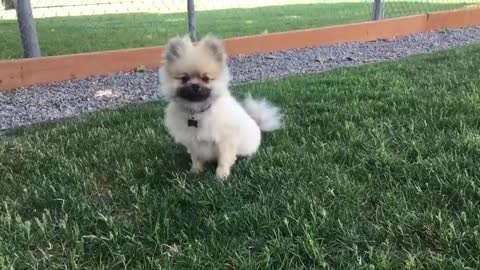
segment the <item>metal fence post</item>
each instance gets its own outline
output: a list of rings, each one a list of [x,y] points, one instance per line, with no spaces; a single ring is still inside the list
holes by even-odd
[[[192,41],[196,41],[197,40],[196,33],[196,22],[195,13],[194,0],[187,0],[188,20],[188,27],[190,38]]]
[[[32,12],[31,4],[30,0],[17,0],[16,9],[18,25],[21,37],[22,44],[24,52],[24,57],[28,58],[41,56],[41,54],[37,34],[36,27]]]
[[[382,20],[384,17],[384,1],[386,0],[374,0],[373,7],[373,20]]]

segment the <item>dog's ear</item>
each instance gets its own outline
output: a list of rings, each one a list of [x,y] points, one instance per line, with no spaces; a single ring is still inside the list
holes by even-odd
[[[177,58],[179,58],[182,53],[189,44],[190,43],[189,39],[184,38],[180,38],[178,35],[177,37],[170,39],[166,47],[166,49],[164,55],[164,60],[168,63],[174,62]]]
[[[226,60],[226,56],[224,48],[223,43],[220,39],[216,37],[211,35],[206,35],[200,42],[201,46],[204,46],[218,62],[222,62]]]

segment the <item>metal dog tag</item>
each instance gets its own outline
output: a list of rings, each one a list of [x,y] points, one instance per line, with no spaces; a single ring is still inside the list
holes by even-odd
[[[197,128],[198,124],[198,121],[194,119],[188,119],[188,124],[187,122],[188,127],[193,127]]]

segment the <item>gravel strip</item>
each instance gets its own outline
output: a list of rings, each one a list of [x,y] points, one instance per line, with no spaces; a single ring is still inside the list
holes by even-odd
[[[136,103],[159,99],[157,70],[147,70],[142,72],[117,73],[106,76],[92,77],[78,80],[24,88],[9,92],[0,93],[0,134],[10,128],[26,125],[37,122],[50,121],[108,108],[116,108],[131,103]],[[480,27],[472,27],[462,29],[450,30],[413,35],[396,39],[362,43],[352,43],[323,47],[317,47],[249,56],[242,56],[229,59],[234,84],[262,80],[270,80],[277,79],[294,74],[314,73],[333,69],[339,67],[350,66],[400,58],[414,54],[431,52],[442,49],[480,42]]]

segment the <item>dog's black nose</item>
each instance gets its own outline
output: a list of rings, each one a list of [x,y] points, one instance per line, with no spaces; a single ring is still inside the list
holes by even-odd
[[[192,84],[191,87],[192,90],[196,92],[200,90],[200,86],[197,84]]]

